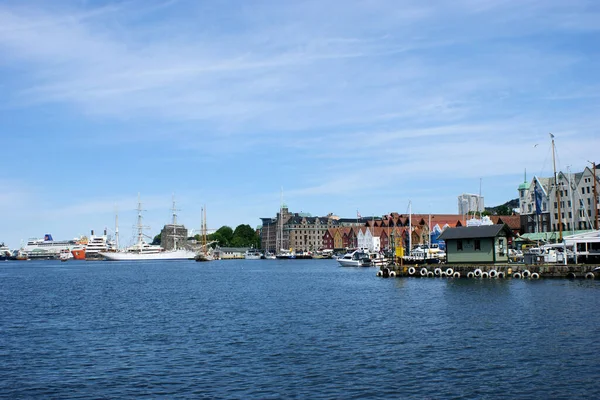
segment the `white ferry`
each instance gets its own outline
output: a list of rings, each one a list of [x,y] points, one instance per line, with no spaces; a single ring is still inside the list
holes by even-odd
[[[79,240],[77,238],[69,240],[53,240],[52,235],[50,234],[46,234],[43,239],[30,239],[27,243],[20,251],[30,259],[55,259],[59,258],[60,253],[63,249],[69,251],[77,245]]]

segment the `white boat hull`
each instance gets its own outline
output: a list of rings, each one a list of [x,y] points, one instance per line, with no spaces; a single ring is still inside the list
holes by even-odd
[[[341,258],[336,260],[338,261],[338,263],[343,267],[358,267],[360,263],[360,260],[343,259]]]
[[[195,252],[187,250],[173,250],[171,251],[166,251],[154,253],[149,253],[117,252],[104,252],[98,253],[101,255],[108,261],[136,261],[159,260],[193,260],[197,256]]]

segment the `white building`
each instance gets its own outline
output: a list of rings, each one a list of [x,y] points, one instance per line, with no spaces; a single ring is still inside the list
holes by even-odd
[[[551,231],[555,232],[559,231],[559,207],[560,209],[560,220],[563,232],[591,229],[595,229],[598,218],[598,199],[594,197],[594,174],[592,169],[586,167],[583,172],[573,173],[558,172],[557,177],[558,194],[555,187],[554,178],[539,178],[534,176],[531,183],[524,182],[518,187],[521,216],[521,227],[523,233],[543,232]],[[536,183],[539,191],[539,209],[536,213],[535,189]],[[596,175],[596,197],[600,191],[600,179]]]
[[[478,212],[480,213],[484,211],[484,197],[474,194],[463,194],[458,197],[458,214],[463,215],[469,214],[471,212]]]
[[[369,227],[364,229],[359,229],[357,236],[357,247],[364,249],[368,249],[370,251],[375,252],[379,252],[381,249],[380,237],[374,237]]]

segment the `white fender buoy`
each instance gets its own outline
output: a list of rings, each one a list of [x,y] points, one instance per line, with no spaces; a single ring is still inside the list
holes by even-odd
[[[452,278],[460,278],[461,276],[460,272],[456,271],[457,272],[454,272],[452,276],[454,277]]]
[[[594,276],[593,272],[588,272],[587,274],[586,272],[585,279],[591,279],[591,280],[595,279],[595,274]]]
[[[416,271],[414,267],[410,267],[408,270],[409,275],[414,275]]]
[[[433,277],[435,276],[434,272],[430,271],[428,271],[427,276],[429,277]]]
[[[489,271],[489,277],[492,278],[496,278],[498,275],[497,271],[494,269],[493,269]]]
[[[446,271],[445,271],[448,276],[452,276],[454,272],[452,268],[447,268]]]
[[[441,270],[440,268],[435,268],[434,272],[435,276],[440,276],[442,271]]]
[[[441,277],[445,277],[448,275],[443,271],[441,271],[440,276]]]
[[[389,274],[390,277],[396,277],[396,273],[395,271],[391,271]]]
[[[535,272],[531,274],[531,279],[539,279],[540,277],[541,276],[537,273]]]
[[[381,277],[383,274],[384,273],[380,270],[378,271],[377,271],[376,275],[377,277]]]
[[[513,274],[513,278],[517,279],[521,279],[521,274],[518,272],[517,272]]]
[[[487,279],[489,276],[488,272],[485,272],[485,271],[481,273],[481,278]]]
[[[420,273],[421,276],[423,277],[427,276],[428,272],[426,268],[421,268]]]
[[[531,274],[529,270],[524,270],[522,274],[523,278],[530,278],[531,276]]]
[[[571,272],[570,271],[567,275],[567,278],[570,279],[575,279],[576,277],[575,273]]]
[[[478,268],[476,270],[475,268],[474,275],[476,277],[480,277],[482,273],[482,270]]]
[[[470,271],[467,273],[467,278],[472,278],[474,277],[474,273]]]
[[[506,276],[504,272],[501,271],[497,273],[497,277],[500,279],[506,278],[504,277]]]

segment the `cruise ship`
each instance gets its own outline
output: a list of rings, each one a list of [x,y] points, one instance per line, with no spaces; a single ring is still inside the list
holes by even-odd
[[[30,259],[58,259],[60,254],[61,250],[71,251],[71,249],[78,245],[79,239],[63,240],[53,240],[52,235],[50,234],[46,234],[43,239],[30,239],[24,247],[20,251]]]

